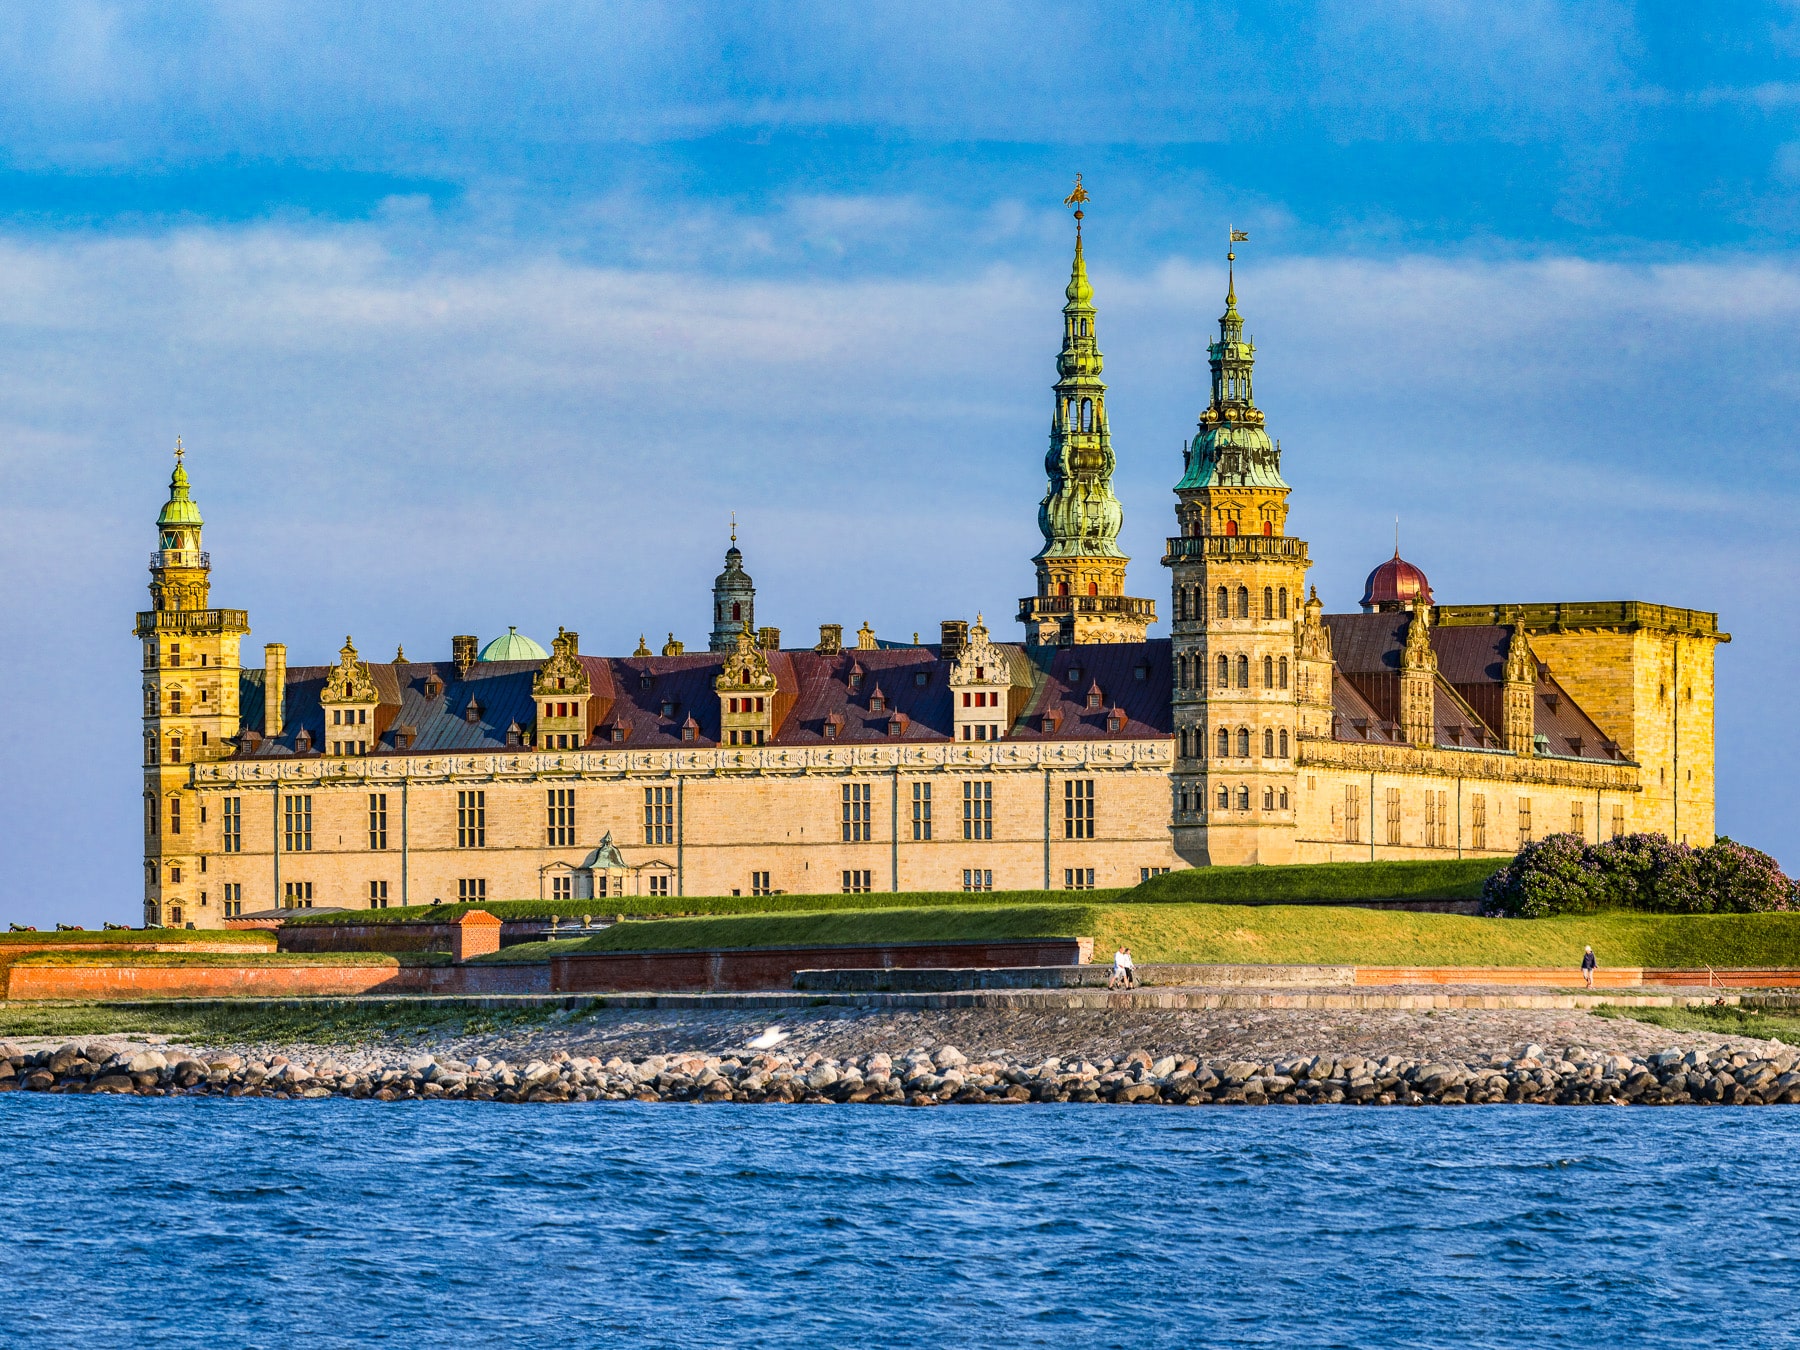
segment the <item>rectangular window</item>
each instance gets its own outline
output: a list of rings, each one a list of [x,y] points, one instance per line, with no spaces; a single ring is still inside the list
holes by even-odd
[[[1438,823],[1436,805],[1437,794],[1427,789],[1425,796],[1425,816],[1424,827],[1425,843],[1427,847],[1438,847]]]
[[[288,881],[284,885],[284,906],[289,908],[311,907],[313,899],[313,887],[311,882]]]
[[[751,875],[751,892],[753,896],[766,896],[773,893],[770,880],[771,874],[767,871],[753,871]]]
[[[369,908],[374,909],[384,909],[389,907],[388,881],[383,880],[369,882]]]
[[[842,871],[842,892],[848,894],[860,894],[872,892],[872,871],[868,869],[854,870],[847,869]]]
[[[551,877],[551,899],[559,901],[564,901],[573,899],[573,876],[569,874],[564,874]]]
[[[169,801],[169,833],[176,836],[182,832],[182,822],[181,799],[177,796],[170,796]]]
[[[667,874],[652,874],[649,879],[649,894],[658,897],[668,897],[671,893],[671,877]]]
[[[383,793],[369,793],[368,798],[368,830],[369,848],[378,852],[388,849],[387,814],[387,795]]]
[[[1093,890],[1095,886],[1095,869],[1089,868],[1067,868],[1065,872],[1064,890]]]
[[[1624,809],[1622,805],[1615,804],[1612,808],[1611,817],[1611,837],[1615,839],[1622,838],[1626,832],[1625,827]]]
[[[547,812],[546,821],[547,845],[551,847],[573,847],[576,839],[575,810],[575,793],[573,788],[552,788],[547,790]]]
[[[458,791],[458,826],[457,847],[462,848],[485,848],[485,791]]]
[[[1487,849],[1487,806],[1485,794],[1472,794],[1471,803],[1471,846],[1478,851]]]
[[[912,836],[915,841],[929,841],[932,837],[932,784],[925,782],[915,782],[912,786]]]
[[[458,902],[482,902],[486,900],[486,882],[484,878],[458,878]]]
[[[979,840],[991,840],[993,836],[993,785],[991,781],[964,781],[963,786],[963,838],[970,841]]]
[[[1386,819],[1386,842],[1390,845],[1399,845],[1401,841],[1401,796],[1399,788],[1387,788],[1385,795]]]
[[[871,784],[846,783],[841,788],[842,842],[867,842],[871,837],[870,829],[871,815]]]
[[[226,883],[223,890],[224,917],[228,918],[242,916],[242,883]]]
[[[1094,839],[1094,781],[1086,779],[1065,780],[1065,839]]]
[[[303,852],[312,850],[312,806],[310,794],[295,794],[284,796],[284,847],[287,852]]]
[[[1518,832],[1519,842],[1521,846],[1531,841],[1532,837],[1532,802],[1530,797],[1520,797],[1517,802],[1518,824]]]
[[[1148,881],[1153,877],[1168,874],[1171,869],[1167,867],[1140,867],[1140,881]]]
[[[1585,819],[1584,802],[1580,800],[1573,800],[1570,805],[1570,832],[1585,842]]]
[[[644,843],[649,844],[673,844],[675,840],[675,789],[671,787],[652,787],[644,789]]]
[[[243,847],[242,830],[242,797],[231,796],[223,798],[222,825],[222,850],[226,853],[240,853]]]
[[[1358,785],[1348,783],[1345,788],[1345,796],[1343,822],[1345,842],[1356,843],[1360,842],[1360,790]]]
[[[991,892],[993,888],[992,869],[963,869],[963,891],[968,892]]]

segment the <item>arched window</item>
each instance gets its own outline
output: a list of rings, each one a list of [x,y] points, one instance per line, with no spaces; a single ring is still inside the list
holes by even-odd
[[[1058,582],[1057,594],[1061,597],[1066,597],[1070,595],[1070,585],[1066,582]]]
[[[1279,733],[1279,757],[1283,759],[1287,758],[1289,754],[1288,733],[1286,729],[1282,729]]]
[[[1285,810],[1289,809],[1289,797],[1287,788],[1281,788],[1279,795],[1279,803],[1280,809]]]
[[[1273,729],[1265,729],[1263,735],[1263,753],[1265,758],[1273,758],[1275,754],[1275,734]]]
[[[1263,791],[1263,810],[1271,810],[1274,808],[1274,791],[1272,787],[1265,787]]]
[[[1227,589],[1223,586],[1217,588],[1215,609],[1217,617],[1221,619],[1229,618],[1229,601]]]
[[[1265,587],[1263,593],[1263,618],[1266,620],[1275,618],[1274,598],[1273,588]]]
[[[1274,659],[1266,654],[1262,662],[1263,688],[1274,688]]]
[[[1175,617],[1177,621],[1184,620],[1186,616],[1186,609],[1187,587],[1177,587],[1174,592],[1174,599]]]
[[[1219,728],[1217,735],[1217,755],[1221,758],[1228,757],[1230,752],[1230,734],[1227,728]]]
[[[1251,753],[1251,742],[1249,729],[1241,727],[1238,731],[1237,740],[1238,758],[1249,758]]]
[[[1250,684],[1250,670],[1248,657],[1240,654],[1237,658],[1237,687],[1241,689],[1248,689]]]
[[[1216,683],[1218,688],[1228,688],[1230,684],[1229,658],[1221,654],[1217,659],[1217,670]]]
[[[1189,659],[1185,654],[1178,658],[1177,667],[1178,673],[1177,688],[1189,688]]]
[[[1097,582],[1091,581],[1088,584],[1088,595],[1091,597],[1096,597],[1100,594]]]
[[[1221,786],[1218,791],[1217,800],[1218,809],[1223,810],[1229,809],[1229,789],[1225,787]]]
[[[1277,663],[1277,687],[1281,689],[1288,689],[1288,657],[1282,656]]]
[[[1093,405],[1092,400],[1083,398],[1081,405],[1081,430],[1090,433],[1093,429]]]
[[[1250,615],[1250,598],[1248,588],[1244,586],[1240,586],[1237,591],[1237,617],[1241,619],[1248,619]]]
[[[1265,537],[1272,536],[1272,521],[1264,520],[1262,524],[1262,532]]]
[[[1288,603],[1287,594],[1285,587],[1278,590],[1278,617],[1285,620],[1288,616]]]
[[[1225,523],[1225,535],[1228,537],[1235,537],[1238,533],[1238,525],[1236,520],[1228,519]]]
[[[1243,785],[1238,788],[1237,795],[1237,806],[1239,810],[1250,810],[1250,792],[1247,785]]]
[[[731,607],[731,618],[733,622],[741,621],[742,616],[740,602],[732,602]]]
[[[716,620],[723,620],[724,616],[724,604],[721,600],[716,606]]]

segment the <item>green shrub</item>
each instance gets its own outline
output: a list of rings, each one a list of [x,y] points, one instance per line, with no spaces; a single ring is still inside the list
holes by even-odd
[[[1597,845],[1586,846],[1577,835],[1559,834],[1528,844],[1488,881],[1483,893],[1485,913],[1510,917],[1536,918],[1609,909],[1627,909],[1674,914],[1757,913],[1795,909],[1795,886],[1769,855],[1722,837],[1705,849],[1694,849],[1653,833],[1628,836]]]

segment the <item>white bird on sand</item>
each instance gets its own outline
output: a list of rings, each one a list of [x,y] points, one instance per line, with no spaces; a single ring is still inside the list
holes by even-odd
[[[789,1034],[781,1030],[779,1026],[770,1026],[762,1034],[747,1042],[747,1048],[759,1051],[769,1050],[789,1038]]]

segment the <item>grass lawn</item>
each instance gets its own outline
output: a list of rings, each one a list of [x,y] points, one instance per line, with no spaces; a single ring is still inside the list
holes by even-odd
[[[444,1036],[480,1035],[571,1020],[582,1014],[565,1008],[472,1010],[376,1000],[316,1000],[303,1003],[279,1000],[194,1001],[170,1000],[111,1003],[73,1002],[0,1003],[0,1039],[34,1037],[77,1039],[93,1036],[159,1034],[180,1041],[217,1045],[249,1042],[344,1044],[382,1039],[406,1041]]]
[[[21,966],[148,967],[230,967],[383,965],[402,966],[450,964],[448,953],[388,953],[366,952],[302,953],[263,952],[238,954],[226,953],[192,953],[47,951],[24,954],[7,964]]]
[[[590,938],[510,946],[483,961],[544,960],[548,955],[595,952],[777,947],[795,945],[852,945],[881,942],[967,941],[1087,935],[1094,929],[1096,909],[1085,905],[1006,905],[998,906],[866,910],[670,919],[620,924]]]
[[[977,907],[1068,903],[1077,892],[1031,890],[982,892],[879,892],[856,894],[794,894],[765,896],[671,897],[632,896],[564,901],[526,900],[445,904],[305,916],[286,920],[289,926],[319,926],[337,923],[378,924],[409,922],[449,922],[470,909],[481,909],[504,920],[558,916],[565,918],[654,915],[658,918],[893,909]],[[1081,903],[1122,898],[1130,892],[1122,889],[1079,892]]]
[[[1732,1006],[1684,1008],[1646,1008],[1603,1005],[1592,1010],[1598,1016],[1642,1022],[1679,1031],[1705,1031],[1723,1035],[1753,1037],[1761,1039],[1779,1039],[1789,1044],[1800,1044],[1800,1014],[1785,1012],[1764,1012]]]
[[[1484,858],[1442,861],[1385,861],[1271,866],[1219,866],[1173,871],[1142,883],[1128,894],[1131,902],[1271,903],[1329,900],[1346,901],[1380,899],[1479,899],[1484,882],[1510,859]]]
[[[1677,916],[1614,913],[1542,920],[1488,919],[1467,916],[1310,906],[1237,906],[1164,902],[1152,904],[1053,904],[845,911],[641,921],[620,925],[589,939],[509,947],[492,960],[538,960],[552,951],[672,950],[1068,936],[1093,936],[1096,959],[1106,960],[1116,945],[1129,945],[1139,962],[1576,967],[1586,942],[1608,966],[1715,967],[1800,966],[1800,914]]]
[[[151,929],[147,930],[120,929],[110,930],[49,931],[0,933],[0,956],[11,946],[29,946],[50,942],[74,946],[94,944],[126,946],[145,944],[211,943],[218,942],[267,945],[272,951],[276,942],[276,934],[266,930]]]

